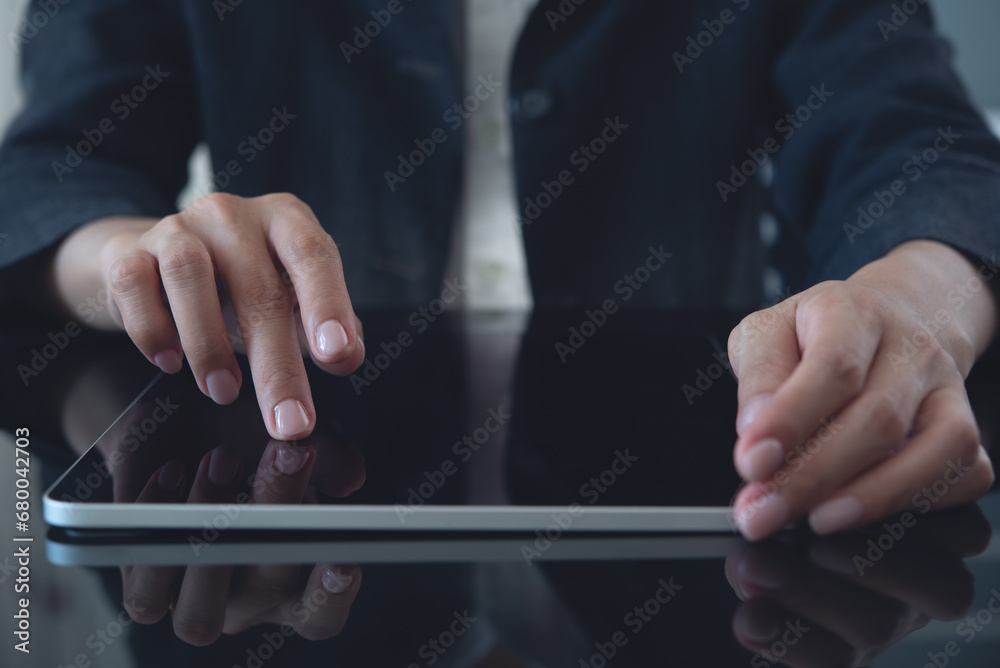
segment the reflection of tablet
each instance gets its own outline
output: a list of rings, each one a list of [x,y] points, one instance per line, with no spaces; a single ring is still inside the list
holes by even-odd
[[[369,373],[349,379],[330,377],[311,368],[310,380],[320,420],[312,440],[318,451],[316,466],[330,476],[300,505],[267,505],[248,502],[259,458],[267,443],[247,366],[240,400],[221,408],[200,394],[187,370],[176,376],[159,376],[45,495],[45,516],[51,525],[84,529],[177,528],[212,536],[217,529],[537,531],[552,538],[575,531],[643,531],[732,532],[729,503],[740,483],[732,467],[736,384],[717,349],[726,329],[692,325],[692,320],[618,314],[580,339],[580,314],[564,317],[536,318],[521,341],[511,393],[491,398],[489,376],[467,384],[478,364],[468,356],[510,345],[512,333],[459,329],[439,320],[424,331],[409,324],[412,318],[365,318]],[[137,494],[159,468],[172,459],[183,463],[188,483],[205,453],[222,444],[240,452],[244,481],[242,493],[222,504],[135,503]],[[349,471],[359,485],[335,487]],[[483,502],[485,488],[494,492]]]
[[[738,537],[725,535],[653,536],[616,536],[570,535],[554,542],[543,552],[534,548],[536,536],[529,534],[469,537],[422,532],[420,537],[387,537],[383,535],[332,540],[320,537],[271,540],[264,537],[220,541],[192,547],[186,535],[172,535],[164,539],[143,535],[117,539],[110,538],[77,540],[56,531],[47,538],[46,553],[50,561],[59,565],[104,567],[144,565],[179,566],[196,562],[202,565],[232,565],[317,563],[322,562],[368,564],[379,563],[469,563],[557,561],[603,561],[725,558],[744,543]]]

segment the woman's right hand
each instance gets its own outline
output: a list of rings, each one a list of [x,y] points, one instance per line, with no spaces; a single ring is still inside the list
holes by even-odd
[[[290,440],[306,437],[315,427],[316,415],[299,344],[298,330],[303,329],[313,362],[336,376],[353,373],[365,359],[361,324],[353,311],[337,246],[306,204],[291,194],[274,194],[253,198],[216,193],[201,198],[186,210],[163,219],[107,218],[83,226],[64,240],[55,257],[55,281],[60,300],[72,312],[108,289],[112,303],[89,324],[104,329],[123,328],[146,358],[168,373],[178,373],[185,355],[201,391],[221,405],[235,401],[242,382],[230,335],[239,335],[245,346],[264,423],[273,439]],[[228,332],[222,311],[231,304],[240,332]]]

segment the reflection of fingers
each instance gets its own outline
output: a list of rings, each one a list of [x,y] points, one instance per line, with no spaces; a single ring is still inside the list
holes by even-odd
[[[884,551],[867,536],[850,534],[829,537],[816,542],[810,549],[811,560],[820,566],[836,573],[850,581],[906,603],[937,619],[946,620],[958,619],[972,603],[974,594],[973,578],[961,561],[920,552],[916,553],[902,549]],[[876,545],[874,550],[868,543]]]
[[[312,481],[320,492],[335,497],[345,497],[361,488],[366,480],[365,459],[359,447],[349,442],[342,436],[334,436],[333,447],[318,448],[316,466],[313,471]]]
[[[141,400],[135,404],[128,414],[130,421],[114,427],[121,435],[117,441],[116,450],[110,453],[103,453],[107,465],[112,467],[113,496],[115,503],[128,503],[139,502],[142,494],[146,500],[140,502],[153,503],[157,502],[155,484],[151,485],[163,469],[151,470],[162,460],[147,449],[136,449],[133,453],[121,443],[129,441],[125,436],[129,434],[138,434],[144,439],[146,435],[142,430],[142,416],[150,416],[156,407],[151,401]],[[183,466],[176,468],[181,462],[170,462],[164,467],[170,469],[169,475],[184,472]],[[178,502],[177,496],[167,496],[165,502]],[[119,461],[120,465],[114,465],[115,460]]]
[[[956,560],[960,560],[980,555],[988,548],[991,540],[992,530],[982,511],[977,505],[968,504],[918,516],[916,524],[907,530],[905,549],[939,555]],[[887,531],[886,524],[899,522],[899,519],[890,519],[859,528],[856,532],[876,540]]]
[[[309,567],[295,564],[270,564],[249,566],[234,572],[226,614],[224,632],[228,634],[238,633],[257,624],[268,622],[282,623],[286,620],[276,618],[276,612],[286,601],[299,598]]]
[[[350,608],[359,590],[361,583],[361,568],[356,565],[317,564],[313,569],[302,595],[287,602],[282,609],[282,620],[290,623],[300,635],[309,640],[323,640],[337,635],[342,629],[347,620]]]
[[[737,574],[737,568],[742,561],[742,557],[736,554],[728,554],[724,563],[724,571],[727,581],[737,597],[742,601],[747,601],[750,597],[741,590]]]
[[[902,626],[899,638],[901,639],[924,628],[930,623],[931,619],[929,616],[916,610],[915,608],[911,608],[912,613],[908,624]],[[880,647],[874,648],[862,653],[859,662],[859,666],[868,666],[884,653],[894,646],[897,641],[893,641]]]
[[[227,610],[225,632],[237,632],[259,622],[262,618],[301,590],[301,567],[297,565],[258,565],[242,570],[234,584]],[[254,480],[251,499],[254,504],[300,504],[303,500],[316,459],[315,449],[311,444],[312,438],[294,442],[270,440],[263,453]]]
[[[123,570],[123,597],[126,609],[134,621],[144,624],[152,624],[162,619],[168,610],[171,602],[174,583],[179,573],[178,568],[149,566],[125,566]],[[175,460],[169,462],[155,472],[146,486],[136,499],[136,503],[158,503],[179,502],[183,491],[185,474],[183,464]]]
[[[152,624],[160,621],[169,609],[176,580],[180,574],[179,569],[172,567],[136,566],[123,569],[123,597],[126,608],[133,620],[141,624]]]
[[[197,504],[212,503],[228,503],[234,499],[239,486],[238,474],[241,468],[240,456],[235,450],[227,446],[218,446],[204,456],[201,461],[188,498],[188,502]]]
[[[168,462],[158,470],[150,480],[145,489],[140,494],[135,502],[139,503],[176,502],[179,495],[182,491],[186,476],[184,465],[179,461],[173,460]]]
[[[252,498],[254,504],[300,504],[316,460],[315,450],[307,440],[292,442],[271,440],[263,452],[254,480]]]
[[[794,613],[767,599],[755,598],[740,605],[734,616],[732,626],[735,637],[744,647],[761,655],[769,665],[780,663],[797,668],[812,668],[817,665],[852,667],[862,665],[860,653],[834,634],[810,620],[800,618]]]
[[[232,567],[213,567],[190,565],[186,569],[173,611],[173,625],[175,633],[181,640],[196,646],[204,646],[213,643],[221,635],[225,620],[225,612],[230,581],[233,571]],[[223,503],[232,502],[239,484],[240,459],[236,452],[225,446],[219,446],[203,457],[196,475],[188,501],[192,503]]]
[[[175,633],[181,640],[196,646],[205,646],[213,643],[221,636],[224,626],[228,590],[233,568],[224,567],[189,566],[184,575],[177,601],[173,609],[173,626]]]
[[[736,570],[740,588],[752,596],[763,595],[804,618],[808,618],[842,638],[855,648],[866,651],[879,648],[898,639],[908,631],[913,622],[915,611],[903,603],[845,581],[841,578],[787,553],[779,546],[761,545],[759,549],[745,551]]]

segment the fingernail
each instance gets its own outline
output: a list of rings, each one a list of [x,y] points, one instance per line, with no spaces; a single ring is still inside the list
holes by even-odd
[[[340,573],[335,569],[328,568],[323,572],[322,579],[322,584],[325,590],[332,594],[340,594],[347,590],[353,581],[353,576]]]
[[[177,373],[182,368],[182,357],[174,350],[166,350],[159,353],[154,356],[154,363],[164,372],[170,374]]]
[[[741,435],[744,429],[753,422],[756,416],[759,412],[766,404],[773,395],[769,393],[764,393],[753,397],[746,402],[738,415],[736,429],[738,435]]]
[[[239,462],[239,458],[231,449],[224,447],[217,447],[212,452],[209,463],[208,476],[209,480],[214,484],[218,486],[227,486],[233,481],[237,473]]]
[[[736,515],[736,522],[744,536],[751,541],[756,541],[775,532],[788,524],[790,511],[787,502],[778,494],[766,495],[746,504]]]
[[[727,558],[724,567],[724,572],[727,580],[737,597],[742,601],[747,601],[750,597],[749,593],[742,587],[737,574],[738,566],[736,558]]]
[[[309,430],[309,421],[302,403],[295,399],[289,398],[276,405],[274,411],[276,430],[280,438],[288,440]]]
[[[310,458],[311,453],[308,449],[287,443],[284,443],[276,449],[274,463],[277,470],[286,475],[293,475],[301,471]]]
[[[863,570],[859,573],[858,568],[851,559],[845,557],[822,544],[818,545],[814,545],[810,547],[809,554],[810,560],[815,564],[829,571],[845,575],[863,575]]]
[[[809,523],[815,533],[820,534],[828,534],[836,532],[848,527],[858,522],[863,514],[863,507],[859,500],[852,496],[846,496],[826,502],[817,508],[809,515]]]
[[[763,591],[776,589],[783,583],[772,574],[773,567],[769,569],[767,563],[760,563],[760,556],[752,554],[742,560],[737,568],[737,573],[744,591],[752,590]]]
[[[215,403],[222,405],[227,405],[235,401],[239,393],[239,388],[234,376],[230,371],[223,369],[218,369],[209,373],[206,377],[206,385],[210,396]]]
[[[772,622],[755,615],[749,614],[745,614],[740,617],[738,624],[738,633],[748,639],[760,643],[767,643],[777,637],[779,629],[778,625]]]
[[[762,480],[776,471],[782,464],[784,453],[782,446],[776,439],[769,438],[760,441],[748,449],[741,459],[741,475],[748,481]]]
[[[178,461],[174,460],[169,462],[163,466],[157,479],[157,483],[160,488],[166,491],[175,491],[179,488],[184,477],[184,466]]]
[[[343,350],[348,345],[348,338],[345,329],[339,321],[335,320],[329,320],[318,326],[316,330],[316,337],[317,347],[320,354],[327,358],[335,356]]]

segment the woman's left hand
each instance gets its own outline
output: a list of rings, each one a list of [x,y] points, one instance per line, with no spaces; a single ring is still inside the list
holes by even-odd
[[[825,282],[744,319],[729,337],[729,358],[739,379],[739,408],[734,458],[737,470],[748,483],[733,502],[737,526],[749,540],[759,540],[807,513],[814,532],[824,534],[857,527],[910,507],[921,513],[976,500],[993,484],[993,470],[965,392],[964,381],[978,355],[987,348],[996,330],[997,302],[989,284],[999,270],[988,261],[978,267],[947,245],[929,241],[914,241],[903,244],[844,281]]]

